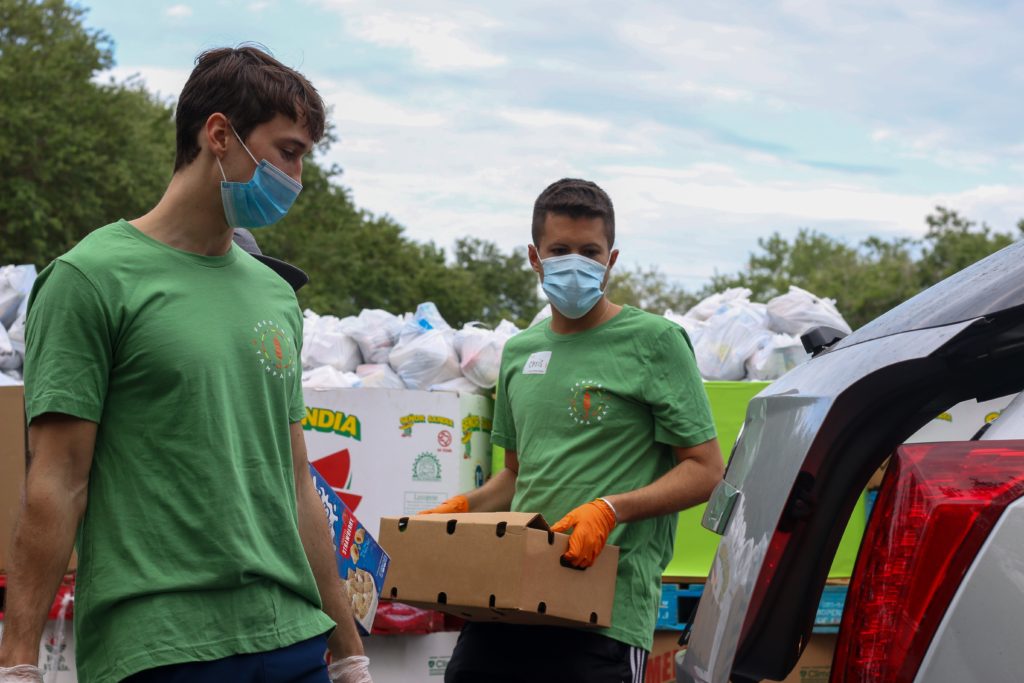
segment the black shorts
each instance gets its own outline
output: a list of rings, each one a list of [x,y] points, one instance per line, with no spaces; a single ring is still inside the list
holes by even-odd
[[[463,628],[445,672],[445,683],[644,683],[648,652],[594,632],[568,628],[544,626],[529,626],[480,622],[469,623]]]

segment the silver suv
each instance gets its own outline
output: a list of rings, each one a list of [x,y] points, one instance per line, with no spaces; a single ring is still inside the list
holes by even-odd
[[[843,530],[868,479],[886,458],[892,457],[862,544],[848,594],[831,673],[832,683],[921,683],[1024,680],[1024,655],[1019,626],[1024,607],[1024,398],[1017,398],[987,430],[968,441],[901,445],[924,424],[959,402],[1001,397],[1024,390],[1024,242],[1018,242],[928,289],[839,341],[827,336],[813,359],[768,387],[751,402],[723,481],[713,494],[702,523],[723,536],[684,650],[677,657],[677,677],[680,682],[739,683],[784,678],[793,669],[810,635],[819,598]]]

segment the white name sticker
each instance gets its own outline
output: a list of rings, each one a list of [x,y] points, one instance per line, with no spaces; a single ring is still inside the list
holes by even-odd
[[[523,374],[537,374],[539,375],[546,374],[551,356],[552,351],[534,352],[528,359],[524,367]]]

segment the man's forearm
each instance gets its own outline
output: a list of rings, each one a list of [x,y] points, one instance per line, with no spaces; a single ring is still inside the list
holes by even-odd
[[[515,492],[516,474],[513,470],[506,467],[499,472],[479,488],[468,492],[464,494],[469,502],[469,511],[474,512],[495,512],[508,511]]]
[[[602,496],[614,507],[618,524],[677,512],[706,502],[714,488],[721,479],[723,468],[717,442],[709,442],[710,457],[703,459],[684,459],[664,475],[647,486],[633,491]]]
[[[323,507],[308,472],[303,472],[297,482],[299,532],[304,549],[315,578],[325,613],[333,619],[337,625],[329,640],[328,644],[334,659],[363,654],[364,650],[353,618],[349,599],[344,590],[339,576],[329,528]]]
[[[0,666],[38,663],[39,645],[53,599],[68,565],[78,524],[85,506],[85,498],[77,499],[55,482],[44,477],[29,477],[10,550],[10,565],[6,595],[3,638],[0,644]]]

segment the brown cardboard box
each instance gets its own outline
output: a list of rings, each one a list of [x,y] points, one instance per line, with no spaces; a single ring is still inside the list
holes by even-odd
[[[552,532],[540,514],[507,512],[386,517],[381,520],[379,543],[392,559],[381,597],[416,606],[439,610],[470,620],[488,620],[504,622],[577,626],[585,625],[610,626],[619,554],[617,546],[606,546],[594,565],[584,570],[561,566],[560,559],[568,544],[568,535]]]
[[[23,386],[0,386],[0,573],[5,573],[7,553],[19,504],[24,477],[26,457],[24,404]]]
[[[644,683],[675,683],[676,679],[675,662],[675,655],[682,647],[677,643],[681,635],[681,631],[663,630],[655,631],[653,646],[649,655],[647,669]]]
[[[19,506],[24,479],[27,456],[26,430],[23,386],[0,386],[0,574],[7,572],[7,555],[12,537],[13,527]],[[73,551],[68,570],[73,572],[77,566],[77,556]]]

